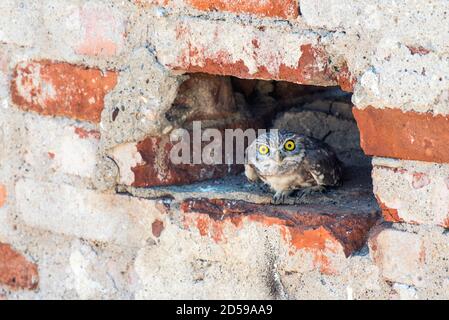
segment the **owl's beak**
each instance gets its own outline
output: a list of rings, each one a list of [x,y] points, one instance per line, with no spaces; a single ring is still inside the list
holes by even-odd
[[[274,156],[275,161],[279,163],[281,163],[283,159],[282,158],[282,157],[279,151],[276,151],[275,155]]]

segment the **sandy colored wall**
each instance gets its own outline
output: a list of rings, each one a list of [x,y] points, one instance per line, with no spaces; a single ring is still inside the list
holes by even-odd
[[[448,5],[446,1],[335,1],[208,1],[180,0],[168,1],[8,0],[0,2],[0,209],[0,298],[10,299],[226,298],[279,299],[449,298],[448,254],[449,184],[449,152],[447,147],[449,127]],[[278,210],[266,204],[264,196],[224,189],[216,194],[207,190],[168,188],[174,183],[190,184],[208,178],[228,175],[228,168],[199,167],[195,170],[178,170],[164,162],[168,134],[179,125],[166,117],[188,74],[197,72],[251,79],[279,80],[321,86],[337,85],[351,93],[363,150],[373,157],[373,190],[383,215],[367,206],[347,211],[333,208],[330,212],[312,205],[307,209],[289,209],[288,214],[301,218],[293,221],[273,217]],[[221,100],[220,108],[200,110],[194,116],[208,118],[212,125],[224,128],[231,122],[244,127],[251,120],[228,100]],[[151,198],[140,186],[165,185],[168,189]],[[227,84],[220,81],[206,85],[204,90],[226,89]]]

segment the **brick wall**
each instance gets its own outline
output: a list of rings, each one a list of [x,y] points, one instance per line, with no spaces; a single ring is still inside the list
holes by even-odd
[[[449,9],[444,1],[414,2],[284,0],[280,1],[116,0],[18,1],[1,1],[0,31],[0,298],[12,299],[177,298],[210,298],[352,299],[449,298],[447,231],[449,224],[449,110],[448,19],[444,13]],[[331,201],[284,208],[268,205],[266,195],[225,184],[216,189],[207,181],[240,174],[240,166],[173,166],[166,158],[171,146],[167,136],[176,128],[190,128],[192,120],[204,120],[211,129],[262,127],[267,116],[261,110],[248,115],[241,97],[253,95],[257,81],[230,80],[228,76],[319,86],[337,86],[352,95],[354,122],[337,122],[343,140],[346,131],[360,134],[360,144],[366,155],[372,156],[372,187],[367,191],[354,184],[343,190],[352,196],[335,207]],[[350,160],[358,145],[353,143],[344,150]],[[278,124],[284,125],[291,114],[277,114]],[[240,95],[234,95],[235,83],[240,84]],[[376,198],[376,202],[360,202],[367,197]]]

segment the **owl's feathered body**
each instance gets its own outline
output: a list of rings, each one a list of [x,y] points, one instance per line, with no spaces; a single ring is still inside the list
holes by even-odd
[[[247,163],[245,166],[245,173],[249,180],[256,181],[259,179],[271,187],[276,193],[274,198],[275,202],[282,202],[292,191],[303,188],[312,189],[319,189],[328,186],[335,186],[340,184],[342,173],[342,165],[335,153],[326,143],[310,137],[286,131],[278,130],[270,130],[253,141],[247,149]]]

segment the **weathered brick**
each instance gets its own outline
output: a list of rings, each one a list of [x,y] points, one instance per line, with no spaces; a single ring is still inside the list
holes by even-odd
[[[418,224],[438,225],[449,228],[449,166],[440,164],[411,161],[377,158],[372,161],[374,166],[372,173],[374,191],[379,203],[386,221],[395,222],[404,222]]]
[[[152,231],[153,235],[157,238],[160,237],[161,234],[164,229],[164,224],[161,220],[157,219],[152,223]]]
[[[416,234],[387,228],[380,227],[379,229],[373,231],[369,241],[370,254],[372,259],[380,269],[383,277],[390,281],[419,286],[423,284],[425,256],[425,246],[420,236]]]
[[[37,265],[31,262],[20,253],[15,250],[9,244],[1,243],[0,241],[0,285],[5,285],[15,290],[23,289],[32,290],[36,289],[39,281]]]
[[[397,158],[409,160],[417,160],[442,163],[449,163],[449,148],[447,148],[447,142],[449,139],[449,116],[427,114],[414,112],[403,112],[399,109],[379,109],[372,107],[368,107],[364,109],[353,108],[353,112],[360,130],[361,145],[366,154],[375,156]]]
[[[184,213],[184,223],[187,228],[196,229],[203,236],[212,237],[216,242],[225,241],[229,237],[234,237],[233,233],[247,223],[253,222],[272,227],[276,226],[280,228],[281,234],[284,240],[291,249],[290,254],[294,255],[297,250],[312,253],[315,266],[323,272],[331,274],[335,272],[331,256],[342,254],[347,257],[362,247],[367,239],[369,230],[376,222],[378,217],[375,211],[361,209],[355,210],[343,207],[320,205],[280,206],[257,204],[241,201],[199,198],[201,199],[186,199],[181,205],[181,209]]]
[[[75,53],[83,55],[98,56],[113,56],[120,53],[123,46],[125,31],[124,21],[119,11],[98,3],[86,3],[80,10],[80,16],[81,28],[84,32],[82,39],[75,47]]]
[[[231,174],[235,174],[242,171],[242,165],[233,165],[229,166],[226,164],[217,165],[195,164],[174,164],[170,159],[170,151],[176,143],[170,142],[169,136],[164,136],[158,137],[153,136],[147,138],[141,142],[124,144],[118,146],[111,150],[110,154],[119,167],[120,175],[120,183],[140,187],[168,185],[187,184],[204,180],[218,178]]]
[[[175,71],[188,72],[200,72],[219,75],[232,75],[240,78],[257,79],[282,80],[302,84],[318,85],[325,86],[341,84],[344,89],[351,89],[352,78],[345,62],[341,61],[335,66],[318,37],[310,34],[292,33],[281,32],[277,29],[266,27],[256,27],[225,22],[193,20],[186,21],[179,21],[169,25],[163,23],[155,28],[169,28],[168,38],[163,41],[156,40],[155,45],[156,49],[160,54],[160,61]],[[229,33],[241,35],[237,37],[228,37]],[[210,30],[206,35],[202,30]],[[275,43],[284,43],[281,47]]]
[[[390,208],[382,202],[382,201],[376,194],[376,198],[383,215],[384,220],[388,222],[403,222],[403,219],[400,218],[398,214],[398,210],[393,208]]]
[[[357,81],[356,77],[353,76],[349,69],[348,65],[345,62],[341,67],[337,67],[338,71],[336,69],[336,80],[341,89],[348,92],[352,92],[354,91],[354,87]]]
[[[103,242],[112,243],[125,246],[137,247],[145,245],[147,241],[152,238],[152,224],[156,219],[163,220],[161,213],[156,205],[157,201],[153,201],[135,198],[122,195],[108,194],[86,189],[73,187],[66,184],[57,183],[42,183],[29,179],[23,179],[18,181],[15,188],[19,218],[28,226],[63,234]]]
[[[104,73],[98,69],[92,69],[61,62],[54,62],[46,60],[41,61],[23,62],[18,64],[15,69],[11,83],[11,89],[12,101],[21,109],[27,111],[33,111],[44,115],[57,116],[63,116],[79,120],[84,120],[97,123],[100,122],[101,113],[104,106],[104,98],[107,93],[113,89],[117,81],[117,73],[110,71]]]
[[[7,192],[6,187],[2,184],[0,184],[0,209],[6,202],[7,196]]]
[[[200,10],[211,11],[225,11],[237,13],[247,13],[265,17],[275,17],[289,19],[294,19],[298,17],[299,9],[297,0],[270,0],[266,1],[252,0],[240,1],[242,0],[211,0],[213,1],[205,0],[186,0],[187,3]]]
[[[234,62],[228,60],[229,55],[224,52],[215,56],[207,57],[202,53],[203,49],[194,49],[180,58],[185,61],[180,63],[180,66],[174,66],[174,70],[182,70],[188,72],[202,72],[220,75],[230,75],[242,78],[289,81],[294,83],[318,85],[335,82],[331,75],[327,72],[326,59],[324,53],[321,49],[307,45],[302,45],[301,50],[302,54],[295,66],[288,66],[282,63],[275,69],[270,70],[270,65],[274,61],[264,61],[257,66],[257,70],[251,71],[242,60]],[[202,56],[204,60],[199,64],[196,63],[198,57],[200,60]],[[253,45],[256,49],[258,45]],[[191,63],[192,60],[196,62]]]

